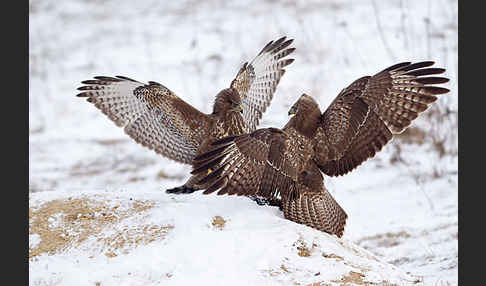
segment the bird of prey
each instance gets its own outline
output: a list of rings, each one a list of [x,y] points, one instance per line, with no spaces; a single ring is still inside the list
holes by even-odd
[[[441,94],[446,93],[450,90],[434,85],[448,82],[447,78],[429,75],[442,74],[446,69],[429,67],[435,62],[427,61],[415,63],[405,62],[391,66],[372,76],[361,77],[342,90],[325,111],[321,113],[317,101],[304,93],[289,110],[289,115],[293,115],[283,129],[269,128],[259,129],[248,134],[229,136],[213,142],[210,150],[195,157],[192,174],[205,174],[200,183],[208,185],[203,194],[209,194],[218,190],[217,194],[242,195],[264,198],[277,203],[283,211],[285,218],[314,228],[341,237],[344,231],[347,215],[326,189],[323,180],[323,173],[329,176],[339,176],[348,173],[373,156],[396,134],[401,132]]]
[[[85,85],[77,89],[81,91],[77,97],[87,97],[87,101],[93,104],[112,120],[117,126],[124,128],[124,132],[137,142],[168,158],[181,163],[190,164],[195,156],[208,148],[210,142],[225,136],[247,133],[255,130],[263,113],[269,105],[276,90],[278,84],[285,71],[284,67],[292,63],[293,59],[285,58],[296,49],[290,46],[293,40],[282,37],[275,41],[270,41],[258,54],[252,61],[244,63],[229,87],[220,91],[216,96],[212,114],[204,114],[177,96],[162,84],[152,81],[147,84],[122,76],[109,77],[105,76],[96,76],[91,80],[81,81]],[[167,190],[170,193],[188,193],[202,188],[197,183],[197,178],[192,177],[182,186]]]

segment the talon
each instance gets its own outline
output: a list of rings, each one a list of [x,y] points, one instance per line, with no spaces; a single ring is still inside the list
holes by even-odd
[[[187,194],[192,193],[196,191],[197,190],[191,187],[183,186],[179,186],[181,187],[176,187],[171,189],[167,189],[166,192],[166,193],[175,194]]]
[[[206,176],[210,174],[212,171],[213,170],[209,169],[208,168]]]
[[[255,197],[250,197],[250,199],[254,201],[259,205],[261,206],[264,205],[268,204],[268,201],[266,199]]]
[[[277,199],[270,199],[255,197],[248,197],[252,200],[255,201],[258,205],[263,206],[261,205],[276,206],[281,210],[283,209],[282,205],[281,200]]]

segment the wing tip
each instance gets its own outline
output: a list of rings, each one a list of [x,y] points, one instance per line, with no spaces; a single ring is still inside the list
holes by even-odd
[[[125,76],[122,76],[118,75],[114,77],[116,77],[116,78],[129,81],[136,82],[138,83],[138,81],[131,78],[129,78]]]
[[[412,72],[420,69],[429,70],[429,69],[425,69],[423,68],[429,67],[435,64],[435,61],[430,60],[428,61],[421,61],[413,63],[410,61],[401,62],[393,65],[381,71],[382,72]],[[441,70],[445,71],[445,69],[437,68],[430,68],[430,70],[438,72]]]
[[[282,66],[281,65],[282,68],[287,66],[293,63],[296,60],[293,58],[287,58],[289,59],[284,59],[282,62],[281,60]]]
[[[86,92],[83,92],[76,94],[76,97],[89,97],[89,94]]]
[[[441,84],[449,82],[450,80],[449,78],[441,77],[423,77],[421,78],[417,78],[413,81],[415,82],[426,85],[429,84]]]
[[[268,42],[258,55],[260,55],[264,53],[275,53],[282,50],[290,45],[294,42],[294,39],[287,39],[287,36],[283,36],[274,41],[275,40]]]

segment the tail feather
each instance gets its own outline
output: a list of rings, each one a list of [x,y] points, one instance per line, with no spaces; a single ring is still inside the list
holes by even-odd
[[[304,192],[297,198],[293,200],[284,199],[282,204],[285,218],[286,218],[297,223],[303,224],[322,231],[341,237],[343,234],[346,223],[347,215],[327,190],[324,189],[319,192]]]

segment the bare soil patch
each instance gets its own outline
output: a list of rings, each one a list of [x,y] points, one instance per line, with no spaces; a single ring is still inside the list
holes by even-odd
[[[128,206],[122,207],[118,204],[109,204],[109,201],[100,201],[87,198],[69,198],[54,200],[29,208],[29,235],[37,234],[40,239],[39,243],[29,249],[29,260],[44,253],[51,254],[57,253],[78,247],[90,237],[94,237],[100,245],[99,249],[109,257],[115,257],[118,249],[147,244],[158,239],[162,239],[173,226],[139,225],[117,228],[113,226],[132,216],[143,213],[153,207],[153,202],[136,200]],[[103,232],[109,228],[111,235],[104,235]]]

